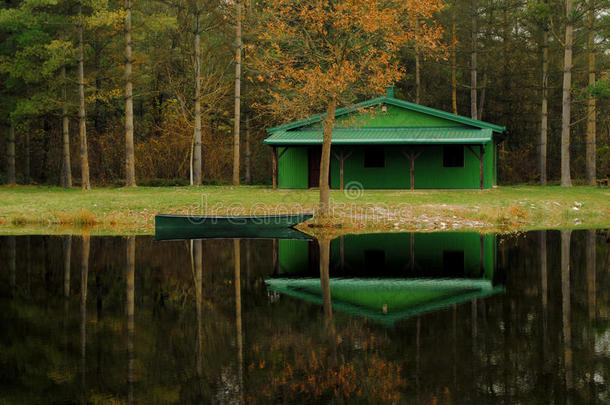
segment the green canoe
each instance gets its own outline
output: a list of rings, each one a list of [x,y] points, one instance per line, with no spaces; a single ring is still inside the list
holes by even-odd
[[[312,237],[293,228],[296,225],[313,217],[313,214],[290,214],[284,215],[238,216],[206,216],[184,215],[155,215],[155,236],[156,240],[227,238],[287,239],[312,239]]]

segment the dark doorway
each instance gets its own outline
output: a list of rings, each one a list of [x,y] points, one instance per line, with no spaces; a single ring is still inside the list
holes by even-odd
[[[319,186],[320,173],[321,153],[321,148],[309,148],[308,153],[308,188],[318,188]]]

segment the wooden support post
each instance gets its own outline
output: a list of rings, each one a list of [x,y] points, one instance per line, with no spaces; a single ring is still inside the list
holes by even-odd
[[[272,167],[273,189],[276,190],[278,186],[278,162],[277,147],[273,146],[272,149]]]
[[[414,164],[416,159],[421,155],[422,151],[420,151],[416,153],[412,149],[408,154],[404,148],[401,152],[410,162],[410,189],[414,191],[414,172],[415,168]]]
[[[352,155],[352,151],[345,155],[343,150],[341,150],[340,154],[338,154],[333,152],[333,154],[340,164],[340,190],[344,190],[344,162]]]

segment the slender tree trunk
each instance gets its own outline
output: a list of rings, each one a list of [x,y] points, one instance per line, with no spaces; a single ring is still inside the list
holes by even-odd
[[[487,76],[487,72],[485,71],[483,72],[482,83],[482,87],[480,96],[479,101],[478,111],[477,115],[477,119],[482,120],[483,118],[483,113],[485,104],[486,96]]]
[[[60,178],[60,185],[63,187],[72,187],[70,152],[70,146],[69,125],[67,92],[66,71],[65,65],[62,69],[63,86],[62,115],[62,162]]]
[[[246,184],[251,184],[251,160],[250,129],[250,121],[247,116],[245,120],[246,125],[245,140],[244,144],[245,148],[244,165],[245,163],[245,180]]]
[[[24,136],[24,150],[25,148],[24,155],[24,184],[28,185],[31,183],[30,168],[30,135],[29,130],[26,130]]]
[[[193,139],[194,137],[193,170],[193,176],[192,185],[198,186],[202,184],[202,141],[201,118],[201,62],[200,31],[200,11],[197,10],[195,18],[195,36],[194,40],[195,62],[195,75],[194,116],[195,122]]]
[[[572,20],[573,0],[566,0],[566,11],[567,19],[565,35],[564,67],[563,80],[562,109],[561,155],[561,186],[566,187],[571,186],[570,161],[570,150],[571,96],[571,78],[572,62],[573,24]]]
[[[126,187],[136,187],[135,166],[134,137],[133,112],[133,95],[132,72],[132,38],[131,15],[131,0],[125,0],[125,53],[126,57],[125,64],[125,77],[126,81],[125,94],[126,101],[125,108],[125,130],[126,152]]]
[[[241,26],[241,0],[236,0],[236,49],[235,82],[235,104],[234,127],[233,150],[233,185],[240,185],[240,112],[241,102],[240,104],[241,90],[241,51],[242,47]]]
[[[456,27],[456,14],[457,2],[458,1],[454,0],[452,7],[451,20],[452,37],[451,52],[451,78],[452,100],[452,105],[453,113],[457,115],[458,114],[457,101],[457,89],[456,66],[456,46],[457,42]]]
[[[540,182],[543,186],[547,184],[547,145],[548,123],[548,28],[545,27],[543,34],[542,45],[542,90],[541,113],[541,127],[540,138],[539,161],[539,166]]]
[[[421,95],[421,75],[420,70],[421,72],[420,59],[420,54],[418,49],[416,46],[415,61],[415,76],[416,90],[416,94],[415,103],[418,104],[420,103]]]
[[[323,143],[322,148],[320,168],[320,176],[319,185],[320,189],[319,210],[319,217],[325,217],[329,215],[330,193],[329,177],[330,167],[331,141],[335,120],[336,100],[333,96],[329,102],[327,109],[327,115],[324,121]]]
[[[586,161],[587,183],[590,185],[596,185],[596,100],[593,94],[588,96],[587,113],[586,151]],[[595,62],[596,55],[594,47],[595,31],[594,27],[595,21],[595,0],[590,0],[589,10],[588,45],[587,43],[588,52],[588,72],[589,86],[594,86],[596,81]]]
[[[202,267],[203,249],[203,240],[191,240],[192,258],[192,266],[194,274],[194,278],[196,298],[197,330],[197,348],[196,352],[197,364],[197,373],[200,378],[203,374],[203,271]]]
[[[12,185],[16,184],[15,156],[15,130],[14,125],[11,124],[9,131],[7,142],[7,184]]]
[[[477,34],[478,36],[477,27],[477,4],[476,0],[471,0],[471,22],[472,26],[471,33],[471,82],[470,86],[471,104],[471,118],[476,119],[478,118],[477,109]]]
[[[85,105],[84,82],[84,62],[83,25],[82,4],[79,3],[78,8],[78,15],[79,19],[78,28],[78,76],[79,98],[79,124],[80,146],[81,174],[81,188],[84,190],[90,190],[89,166],[86,127],[86,114]]]

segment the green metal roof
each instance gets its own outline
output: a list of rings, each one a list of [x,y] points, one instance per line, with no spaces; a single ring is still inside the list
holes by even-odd
[[[402,127],[398,128],[361,128],[357,129],[335,128],[332,135],[331,143],[335,145],[380,144],[474,144],[489,143],[492,139],[492,129],[452,128],[433,128],[419,127],[415,128]],[[264,140],[264,144],[281,146],[292,145],[317,145],[322,144],[322,129],[309,129],[307,130],[277,130]]]
[[[392,97],[384,96],[365,101],[354,105],[336,110],[335,117],[354,112],[359,109],[385,103],[391,105],[422,113],[449,120],[462,124],[483,129],[490,129],[498,133],[503,133],[506,129],[505,127],[477,120],[436,109],[409,102]],[[273,133],[277,131],[294,129],[322,121],[326,114],[318,114],[306,119],[295,121],[276,127],[267,129],[268,133]]]

